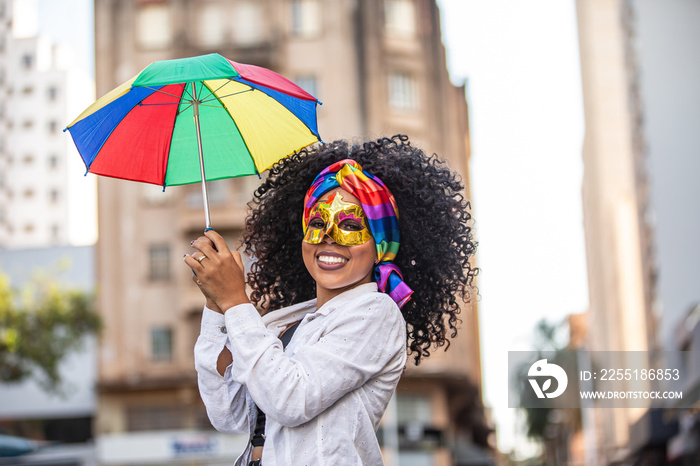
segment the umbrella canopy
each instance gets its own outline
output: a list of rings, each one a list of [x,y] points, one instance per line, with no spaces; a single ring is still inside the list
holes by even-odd
[[[202,181],[207,225],[210,226],[205,181],[255,174],[266,170],[279,160],[319,140],[316,116],[318,100],[287,79],[265,68],[237,63],[218,54],[154,62],[132,79],[113,90],[95,102],[67,127],[89,173],[165,186],[188,184]]]

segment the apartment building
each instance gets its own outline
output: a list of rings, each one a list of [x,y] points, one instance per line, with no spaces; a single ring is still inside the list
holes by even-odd
[[[700,76],[700,62],[694,48],[699,38],[697,26],[700,8],[696,3],[678,0],[668,2],[612,0],[578,0],[577,9],[585,118],[583,199],[590,300],[587,349],[598,351],[649,351],[649,367],[669,367],[670,361],[655,357],[653,352],[689,350],[695,325],[700,269],[695,259],[700,226],[696,215],[700,194],[694,175],[700,169],[696,155],[699,140],[697,132],[699,94],[696,83]],[[690,433],[692,422],[686,422],[685,445],[676,449],[675,457],[666,454],[666,440],[678,428],[669,421],[685,415],[682,411],[661,414],[659,410],[674,407],[662,404],[648,408],[596,410],[596,454],[600,465],[627,462],[650,464],[700,453],[700,437]],[[697,399],[697,362],[693,363],[688,392]],[[623,359],[615,367],[626,367]]]
[[[91,78],[85,72],[73,67],[70,51],[64,46],[54,45],[49,37],[37,33],[36,2],[17,0],[2,0],[0,7],[0,93],[3,97],[0,101],[0,248],[21,248],[71,244],[89,244],[94,242],[96,234],[95,201],[95,179],[82,179],[85,169],[80,167],[80,159],[71,141],[62,134],[62,128],[94,97],[94,86]]]

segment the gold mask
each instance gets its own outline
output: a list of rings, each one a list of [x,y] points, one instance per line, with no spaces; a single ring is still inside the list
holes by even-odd
[[[330,237],[338,244],[344,246],[356,246],[368,242],[372,237],[367,226],[367,220],[361,205],[345,202],[340,194],[336,192],[330,196],[326,202],[320,202],[311,210],[305,232],[304,241],[310,244],[320,244],[326,235]]]

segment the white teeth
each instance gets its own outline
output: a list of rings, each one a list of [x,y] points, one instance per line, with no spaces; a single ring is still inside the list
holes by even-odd
[[[318,261],[328,264],[338,264],[346,262],[349,260],[341,257],[331,256],[327,256],[323,255],[318,257]]]

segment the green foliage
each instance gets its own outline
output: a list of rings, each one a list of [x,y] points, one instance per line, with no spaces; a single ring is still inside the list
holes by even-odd
[[[86,336],[97,333],[101,326],[100,320],[94,309],[94,301],[93,296],[80,291],[62,289],[47,277],[37,276],[20,290],[13,289],[7,276],[0,272],[0,383],[20,382],[30,377],[35,378],[44,389],[50,392],[60,393],[62,382],[59,372],[59,363],[70,353],[81,348]]]
[[[542,318],[537,324],[535,330],[535,347],[538,355],[537,359],[544,358],[543,352],[550,352],[555,354],[549,357],[549,362],[565,367],[576,367],[576,352],[566,350],[567,340],[565,322],[559,323],[551,323]],[[580,423],[580,411],[576,409],[563,409],[557,406],[556,400],[552,400],[552,406],[539,408],[525,407],[520,408],[524,412],[525,418],[526,433],[529,438],[542,443],[546,440],[549,426],[557,416],[561,416],[565,411],[567,418],[571,418],[574,426]],[[528,380],[529,362],[516,369],[518,375],[514,379],[517,386],[515,387],[520,396],[520,406],[533,406],[536,397],[529,384]],[[570,380],[570,383],[577,383],[577,380]]]

